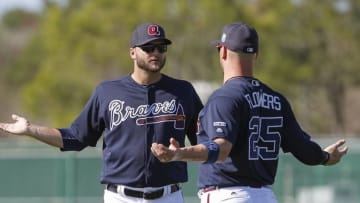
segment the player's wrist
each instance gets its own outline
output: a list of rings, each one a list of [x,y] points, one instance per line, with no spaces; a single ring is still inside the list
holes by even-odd
[[[214,163],[218,160],[220,149],[219,145],[216,142],[212,141],[208,141],[208,142],[201,143],[206,146],[208,155],[207,158],[207,160],[203,163],[205,164],[209,164]]]
[[[330,155],[327,151],[323,151],[323,153],[324,157],[322,162],[320,163],[323,165],[327,165],[329,161],[330,157]]]
[[[34,125],[33,125],[29,123],[29,124],[26,129],[24,133],[26,135],[33,137],[35,137],[41,134],[41,130],[40,126]]]
[[[173,151],[173,156],[171,160],[172,161],[182,161],[183,157],[182,156],[183,152],[182,154],[183,148],[178,148]]]

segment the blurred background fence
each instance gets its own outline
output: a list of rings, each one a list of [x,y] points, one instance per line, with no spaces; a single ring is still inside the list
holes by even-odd
[[[102,203],[103,187],[98,181],[101,167],[101,148],[87,149],[81,152],[60,152],[59,150],[31,140],[24,139],[15,141],[3,139],[0,145],[0,202],[9,203],[25,202],[30,203]],[[273,188],[280,203],[309,203],[313,202],[320,203],[332,203],[339,202],[354,203],[360,200],[359,194],[360,178],[359,170],[360,140],[355,139],[347,141],[350,148],[349,154],[342,160],[341,164],[331,167],[318,166],[314,167],[306,166],[297,161],[290,155],[281,154],[277,178]],[[187,203],[200,202],[196,196],[197,188],[196,189],[197,168],[196,164],[189,164],[189,170],[190,180],[183,187],[184,195]],[[324,146],[335,140],[317,140]]]

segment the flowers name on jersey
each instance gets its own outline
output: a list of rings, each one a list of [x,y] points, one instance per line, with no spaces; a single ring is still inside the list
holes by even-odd
[[[117,100],[112,100],[109,104],[109,109],[111,116],[110,126],[110,130],[119,125],[123,122],[130,118],[132,119],[136,119],[136,125],[142,125],[155,124],[165,122],[174,122],[174,129],[185,129],[185,116],[183,108],[181,104],[176,105],[176,101],[174,100],[155,103],[142,105],[135,107],[130,106],[125,104],[125,101]]]

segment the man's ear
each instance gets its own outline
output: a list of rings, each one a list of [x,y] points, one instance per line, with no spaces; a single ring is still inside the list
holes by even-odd
[[[137,58],[135,56],[135,48],[130,48],[129,53],[131,58],[133,59]]]

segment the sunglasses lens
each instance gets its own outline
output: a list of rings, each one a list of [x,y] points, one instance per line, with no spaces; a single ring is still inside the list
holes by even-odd
[[[150,46],[141,46],[140,48],[144,51],[148,53],[154,51],[154,47]]]
[[[167,45],[143,45],[145,46],[140,46],[140,48],[144,51],[148,53],[150,53],[154,52],[155,48],[156,49],[161,53],[163,53],[167,51]]]
[[[160,53],[163,53],[167,51],[167,46],[165,45],[158,45],[156,46],[155,46]]]

